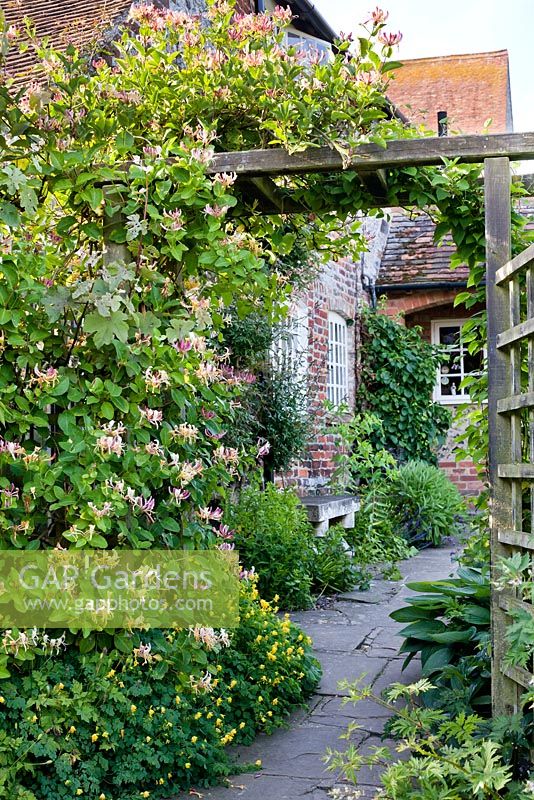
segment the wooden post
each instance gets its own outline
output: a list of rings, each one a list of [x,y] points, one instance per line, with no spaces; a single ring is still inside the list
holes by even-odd
[[[507,554],[507,548],[499,542],[498,529],[513,529],[513,504],[511,481],[498,477],[498,465],[512,463],[512,431],[510,420],[497,412],[497,402],[509,395],[512,375],[509,354],[497,348],[497,335],[511,326],[508,287],[495,285],[495,272],[511,258],[511,211],[510,188],[511,178],[508,158],[489,158],[484,161],[484,169],[486,237],[486,263],[488,335],[488,366],[489,376],[488,399],[489,433],[490,523],[491,580],[496,579],[496,564],[499,558]],[[492,706],[494,715],[512,714],[517,710],[518,693],[516,684],[504,675],[501,668],[506,649],[505,635],[507,620],[506,615],[499,603],[500,594],[492,586],[491,597],[492,641]]]
[[[103,231],[104,252],[103,261],[105,265],[116,262],[128,263],[131,259],[126,245],[113,242],[110,239],[110,235],[113,229],[121,225],[124,218],[119,207],[112,216],[104,216]],[[105,185],[103,189],[106,201],[116,205],[120,205],[121,198],[112,185]]]

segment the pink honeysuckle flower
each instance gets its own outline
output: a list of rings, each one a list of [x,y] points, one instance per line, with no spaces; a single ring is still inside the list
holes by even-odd
[[[242,580],[249,580],[255,577],[256,573],[255,572],[255,568],[253,567],[249,570],[242,569],[239,574],[239,579]]]
[[[214,183],[219,183],[223,188],[227,188],[233,185],[237,179],[237,173],[234,172],[230,173],[216,173],[213,179]]]
[[[161,410],[146,408],[148,407],[139,407],[139,412],[141,415],[141,417],[151,424],[158,428],[163,419],[163,413]]]
[[[213,419],[216,415],[216,412],[203,406],[201,408],[201,415],[207,420]]]
[[[189,483],[196,477],[201,474],[204,468],[202,463],[198,459],[195,463],[185,462],[180,466],[180,470],[178,478],[183,486]]]
[[[150,455],[156,455],[162,457],[164,453],[163,449],[160,444],[157,440],[153,440],[146,444],[144,448],[146,453]]]
[[[235,543],[226,541],[223,541],[217,545],[217,549],[223,551],[233,551],[235,548]]]
[[[203,507],[198,509],[197,514],[202,520],[207,522],[211,520],[218,521],[222,519],[223,513],[222,509],[218,508],[212,509],[208,507]]]
[[[15,460],[19,456],[26,454],[24,448],[18,443],[11,441],[7,441],[0,438],[0,453],[7,453]]]
[[[402,39],[402,35],[401,31],[396,33],[380,33],[378,37],[379,41],[385,46],[392,47],[399,44]]]
[[[213,451],[213,457],[217,460],[222,461],[228,464],[237,464],[239,461],[239,451],[235,448],[220,446]]]
[[[98,508],[94,503],[90,502],[89,501],[88,506],[95,516],[99,519],[110,516],[112,509],[112,504],[107,501],[103,504],[102,508]]]
[[[220,206],[216,204],[214,205],[207,204],[203,209],[203,213],[207,216],[212,216],[216,218],[219,218],[225,215],[229,207],[227,206]]]
[[[150,391],[154,393],[158,391],[163,387],[170,385],[170,379],[168,373],[164,370],[154,370],[150,367],[145,370],[144,378],[147,391]]]
[[[114,435],[103,435],[98,439],[97,446],[102,455],[109,454],[114,454],[118,456],[122,455],[124,445],[121,434],[116,434]]]
[[[59,374],[57,369],[53,367],[48,367],[45,372],[41,372],[37,366],[34,367],[34,372],[36,376],[35,381],[40,387],[45,386],[55,386],[59,379]]]
[[[189,491],[181,488],[169,487],[169,492],[173,501],[179,504],[181,501],[189,499],[190,495]]]
[[[234,530],[231,530],[227,524],[221,524],[218,529],[212,529],[215,531],[216,535],[226,540],[231,540],[234,538],[235,532]]]
[[[144,155],[151,158],[158,158],[161,154],[161,146],[144,146],[143,151]]]
[[[371,12],[369,17],[365,20],[365,24],[371,23],[374,25],[379,25],[385,23],[389,16],[389,12],[383,10],[377,6],[373,12]]]
[[[4,507],[7,508],[12,507],[13,501],[18,499],[20,494],[20,489],[11,483],[9,487],[0,490],[4,497]]]
[[[173,348],[178,352],[183,353],[187,352],[193,348],[193,342],[189,339],[182,339],[172,344]]]
[[[184,226],[183,213],[180,209],[169,212],[165,212],[164,217],[164,226],[167,230],[176,231],[183,229]]]

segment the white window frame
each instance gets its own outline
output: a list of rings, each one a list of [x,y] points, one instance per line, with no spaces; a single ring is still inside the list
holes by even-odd
[[[287,47],[298,46],[298,42],[290,42],[290,37],[294,37],[313,46],[315,44],[315,50],[324,55],[324,58],[320,61],[330,61],[332,57],[332,48],[330,42],[300,31],[294,30],[289,30],[285,32],[284,40]]]
[[[307,306],[299,303],[293,305],[285,322],[279,334],[275,336],[271,348],[271,362],[274,368],[292,370],[299,381],[304,381],[308,373],[308,355],[309,319]]]
[[[327,367],[327,398],[336,408],[348,401],[349,386],[348,373],[348,331],[347,320],[336,312],[328,311],[328,344]]]
[[[439,366],[436,371],[436,381],[433,394],[433,399],[443,405],[460,405],[473,403],[469,394],[445,395],[441,395],[441,382],[442,374],[441,369]],[[444,347],[440,342],[440,329],[446,327],[459,327],[461,336],[461,329],[468,319],[457,319],[436,319],[431,321],[431,340],[434,345],[438,347]],[[465,373],[464,369],[463,350],[463,345],[461,345],[460,364],[460,370],[457,376],[461,378],[460,385],[466,375],[475,374],[473,373]]]

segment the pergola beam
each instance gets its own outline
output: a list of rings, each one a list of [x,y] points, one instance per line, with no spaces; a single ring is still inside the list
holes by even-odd
[[[340,154],[335,150],[328,147],[310,148],[302,152],[290,154],[283,148],[215,153],[208,168],[208,173],[233,172],[242,177],[272,176],[324,172],[338,172],[347,169],[369,173],[387,169],[397,169],[408,166],[422,167],[442,164],[444,159],[457,159],[461,163],[479,163],[489,158],[506,156],[513,160],[534,160],[534,132],[525,133],[423,138],[419,139],[393,140],[384,148],[374,144],[364,144],[356,148],[350,158],[344,163]]]

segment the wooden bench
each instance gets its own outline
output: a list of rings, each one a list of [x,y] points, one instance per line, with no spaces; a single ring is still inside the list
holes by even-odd
[[[355,495],[346,494],[342,495],[309,495],[300,499],[306,509],[309,520],[313,526],[317,535],[322,536],[327,532],[331,524],[340,524],[346,529],[354,527],[355,521],[355,513],[360,507],[359,499]]]

